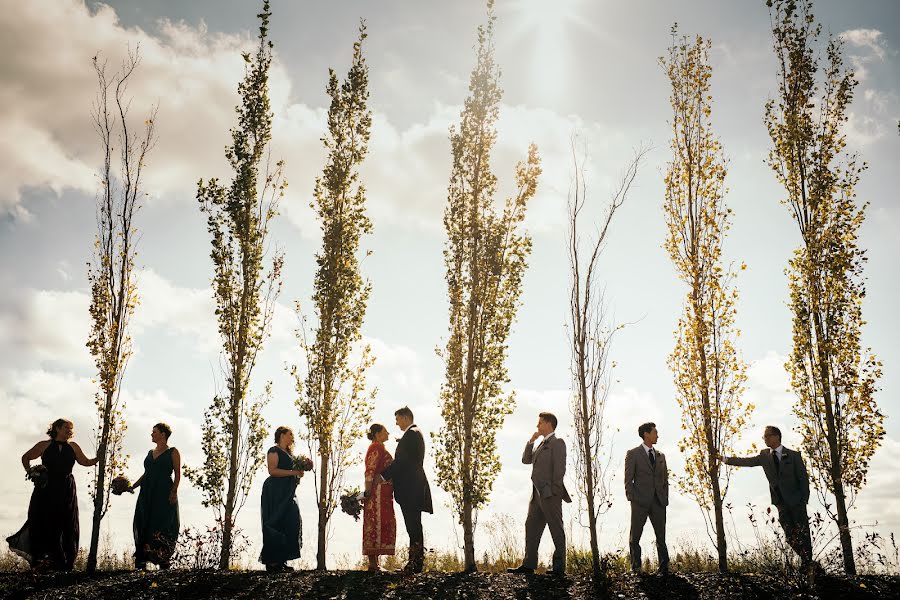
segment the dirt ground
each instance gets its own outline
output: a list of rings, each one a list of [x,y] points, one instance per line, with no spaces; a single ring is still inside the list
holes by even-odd
[[[762,600],[796,598],[832,600],[900,598],[900,576],[821,577],[814,589],[801,590],[776,577],[761,575],[722,575],[711,573],[660,575],[624,575],[613,578],[606,590],[596,590],[589,578],[546,575],[469,574],[432,572],[410,576],[391,573],[371,574],[361,571],[302,571],[284,574],[269,574],[260,571],[240,572],[174,570],[166,572],[103,572],[91,575],[82,572],[39,574],[29,572],[0,573],[0,597],[28,599],[109,599],[184,598],[286,599],[290,598],[331,599],[414,599],[435,598],[503,600],[612,598],[617,599],[688,599],[741,598]]]

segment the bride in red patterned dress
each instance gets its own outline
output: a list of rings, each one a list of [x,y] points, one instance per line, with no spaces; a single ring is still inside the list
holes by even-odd
[[[384,446],[389,437],[387,429],[383,425],[375,423],[371,425],[367,434],[368,439],[372,441],[367,451],[365,459],[365,487],[366,497],[363,513],[363,554],[369,557],[369,571],[382,571],[378,563],[380,555],[391,555],[395,554],[396,522],[394,511],[393,484],[381,478],[381,474],[394,459]]]

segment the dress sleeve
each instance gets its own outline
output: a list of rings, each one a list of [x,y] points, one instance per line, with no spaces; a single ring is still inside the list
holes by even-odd
[[[375,450],[374,445],[371,445],[367,451],[365,459],[365,480],[367,487],[370,485],[374,478],[374,476],[379,469],[379,458],[378,454]]]

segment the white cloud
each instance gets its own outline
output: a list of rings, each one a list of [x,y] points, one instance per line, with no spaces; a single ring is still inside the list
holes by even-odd
[[[883,37],[883,32],[873,29],[860,28],[858,29],[847,30],[839,34],[839,37],[849,44],[856,47],[868,49],[874,56],[880,60],[884,60],[891,51],[887,43]]]
[[[79,291],[66,291],[23,289],[12,291],[0,304],[0,353],[8,366],[30,366],[36,363],[51,363],[68,367],[87,368],[92,364],[91,356],[85,345],[90,328],[89,305],[89,295]]]
[[[142,62],[128,90],[134,100],[129,116],[133,126],[140,126],[151,105],[159,100],[158,145],[149,158],[145,190],[153,194],[190,191],[200,175],[210,177],[224,164],[223,149],[232,117],[236,86],[243,71],[239,51],[250,43],[247,37],[208,33],[204,27],[195,28],[179,23],[162,22],[158,38],[136,28],[122,28],[113,9],[101,4],[93,14],[80,0],[63,0],[49,4],[15,3],[5,6],[0,17],[0,51],[16,60],[4,61],[0,76],[3,83],[0,100],[7,109],[0,118],[0,180],[0,211],[22,214],[20,191],[25,187],[46,186],[57,193],[68,187],[90,195],[96,190],[96,170],[100,163],[100,146],[89,115],[96,92],[96,82],[90,60],[95,55],[107,60],[111,71],[117,67],[128,49],[140,47]],[[276,65],[273,77],[285,79],[283,71]]]
[[[99,53],[115,68],[128,48],[140,48],[142,62],[128,90],[134,99],[131,117],[138,126],[153,103],[160,102],[157,124],[158,144],[149,157],[144,188],[153,197],[172,195],[192,203],[198,178],[220,177],[227,181],[231,176],[223,156],[237,101],[236,86],[244,72],[240,52],[252,43],[248,35],[211,34],[204,25],[193,27],[181,22],[160,21],[156,36],[137,28],[123,28],[112,9],[102,6],[92,14],[79,0],[62,0],[39,9],[31,3],[16,3],[0,17],[0,51],[20,58],[0,72],[7,84],[2,97],[5,105],[18,107],[0,117],[0,180],[0,210],[27,218],[28,207],[22,204],[21,190],[28,187],[46,187],[58,194],[67,187],[90,195],[96,191],[100,149],[88,113],[97,89],[89,58]],[[440,228],[451,164],[447,127],[458,122],[460,106],[434,103],[430,118],[400,130],[381,113],[375,112],[369,154],[362,168],[373,221],[434,230]],[[561,225],[570,172],[569,137],[576,125],[597,142],[594,149],[607,149],[613,142],[620,156],[625,146],[622,137],[545,108],[502,105],[493,164],[499,178],[498,201],[513,191],[515,162],[525,158],[529,142],[538,143],[545,170],[527,219],[530,230],[543,230]],[[325,107],[312,107],[291,102],[291,83],[277,55],[270,76],[270,93],[274,114],[273,159],[284,158],[289,188],[280,210],[306,239],[319,236],[315,215],[309,206],[316,177],[320,174],[325,157],[320,139],[325,132]],[[43,31],[41,36],[27,35],[27,31]],[[340,74],[345,65],[335,65]]]
[[[215,315],[215,307],[211,288],[190,288],[177,286],[151,269],[145,269],[137,274],[137,288],[141,301],[135,312],[133,323],[133,336],[138,343],[139,338],[152,328],[159,328],[173,334],[188,336],[194,340],[194,346],[197,351],[209,352],[218,346],[219,340]]]

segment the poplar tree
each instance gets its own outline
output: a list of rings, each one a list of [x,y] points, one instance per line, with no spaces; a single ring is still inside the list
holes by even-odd
[[[451,127],[450,134],[453,161],[443,222],[447,236],[444,253],[449,302],[449,337],[445,349],[439,353],[445,364],[445,380],[441,385],[440,400],[444,424],[436,436],[437,483],[449,493],[456,516],[463,527],[465,570],[476,570],[474,543],[477,510],[485,505],[500,467],[495,435],[515,405],[514,393],[505,393],[503,387],[509,380],[506,367],[507,339],[518,307],[531,239],[521,228],[528,201],[534,196],[541,168],[536,146],[530,145],[527,159],[516,166],[516,193],[506,200],[501,211],[495,204],[496,178],[490,167],[490,154],[497,138],[496,125],[502,91],[498,85],[499,72],[494,59],[494,23],[493,0],[489,0],[487,24],[478,27],[476,62],[458,127]]]
[[[277,205],[287,184],[282,177],[283,161],[270,166],[268,148],[271,137],[272,117],[268,95],[268,74],[272,59],[272,44],[268,39],[270,13],[269,2],[265,1],[260,15],[259,42],[255,54],[244,53],[245,77],[238,87],[241,103],[236,109],[239,125],[231,130],[232,142],[226,149],[226,156],[234,173],[233,181],[226,187],[216,178],[198,182],[197,198],[201,211],[207,215],[207,226],[212,239],[213,287],[219,331],[223,344],[222,364],[225,389],[215,395],[205,414],[203,433],[204,464],[196,468],[185,468],[186,476],[203,492],[203,506],[212,507],[222,531],[219,569],[229,569],[236,517],[246,500],[255,474],[264,460],[263,445],[266,435],[266,425],[260,413],[270,394],[270,382],[260,397],[251,398],[250,379],[258,355],[269,332],[277,296],[280,291],[283,254],[277,250],[272,257],[270,271],[263,272],[270,221],[277,213]],[[265,173],[260,181],[260,168],[265,158]]]
[[[604,290],[599,271],[599,263],[615,213],[625,202],[646,149],[641,148],[628,166],[599,223],[591,223],[597,227],[597,235],[586,245],[583,238],[583,213],[588,203],[588,188],[585,177],[585,155],[579,160],[574,136],[572,142],[573,182],[568,204],[568,248],[570,272],[569,311],[570,372],[572,379],[572,393],[570,404],[575,441],[572,447],[577,489],[585,501],[590,537],[592,568],[596,582],[601,574],[598,517],[612,507],[611,460],[608,446],[609,423],[605,416],[610,387],[611,364],[609,358],[613,337],[622,326],[611,322],[604,299]]]
[[[844,66],[842,39],[829,37],[824,50],[825,65],[821,67],[817,46],[822,31],[812,12],[812,3],[805,0],[776,0],[768,2],[778,67],[778,96],[766,104],[765,121],[773,145],[767,160],[786,192],[785,203],[798,228],[801,243],[787,264],[794,347],[785,365],[796,397],[794,409],[815,486],[829,514],[837,524],[846,574],[856,573],[848,511],[865,482],[869,463],[885,434],[884,417],[874,400],[882,365],[869,348],[862,349],[865,250],[857,244],[868,202],[858,199],[855,188],[866,165],[856,154],[847,152],[844,129],[856,85],[854,71]],[[834,511],[827,499],[828,493],[834,497]]]
[[[306,437],[312,454],[319,462],[316,485],[318,516],[317,569],[326,569],[326,551],[329,526],[346,469],[360,458],[352,452],[353,444],[361,437],[371,414],[375,390],[367,394],[365,372],[375,362],[368,344],[362,346],[358,363],[351,365],[351,354],[360,340],[371,284],[362,278],[358,254],[362,235],[371,233],[372,225],[366,213],[366,189],[359,179],[359,169],[367,153],[372,120],[368,106],[368,70],[362,49],[366,34],[365,24],[361,21],[358,40],[353,45],[352,65],[344,81],[339,85],[337,75],[330,68],[327,92],[331,99],[328,115],[328,133],[322,140],[329,155],[323,173],[316,181],[312,207],[317,211],[322,231],[322,248],[317,254],[313,301],[318,322],[312,343],[308,343],[304,328],[299,329],[300,343],[309,363],[305,381],[296,365],[292,369],[299,398],[296,403],[307,425]]]
[[[675,334],[676,344],[667,362],[673,373],[677,399],[682,412],[682,428],[686,435],[678,444],[685,455],[685,475],[677,481],[682,490],[693,497],[701,508],[718,553],[719,572],[728,570],[723,508],[731,470],[720,464],[718,456],[731,453],[733,442],[745,425],[753,407],[742,402],[747,367],[734,345],[739,332],[735,326],[737,291],[733,284],[735,274],[730,266],[723,265],[722,245],[730,224],[732,211],[725,203],[725,180],[727,167],[722,146],[712,129],[709,51],[712,42],[699,36],[692,42],[674,27],[668,57],[659,60],[671,83],[672,137],[670,144],[672,155],[665,177],[664,215],[668,231],[665,245],[679,277],[688,287]]]
[[[94,56],[93,65],[97,78],[98,90],[92,113],[94,126],[100,138],[103,151],[101,190],[97,202],[97,229],[92,260],[88,264],[88,278],[91,290],[90,314],[92,322],[87,344],[95,362],[99,389],[95,396],[97,415],[96,441],[98,461],[91,487],[93,502],[92,529],[86,569],[96,571],[101,522],[109,508],[109,482],[125,468],[128,456],[123,455],[122,444],[127,425],[123,417],[125,402],[121,397],[122,383],[132,349],[129,325],[139,300],[134,269],[138,233],[134,220],[144,195],[142,178],[147,156],[155,144],[156,107],[151,108],[139,136],[127,118],[132,99],[126,97],[129,83],[140,63],[139,48],[129,54],[119,70],[110,77],[107,73],[107,63]],[[114,158],[118,154],[118,166]]]

